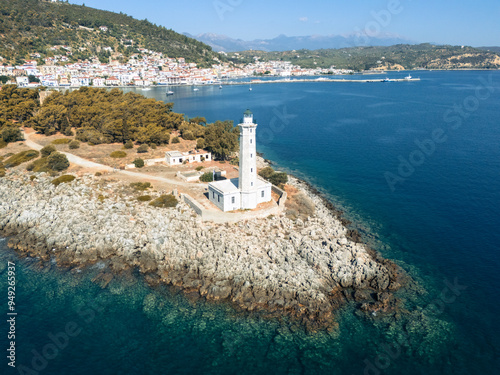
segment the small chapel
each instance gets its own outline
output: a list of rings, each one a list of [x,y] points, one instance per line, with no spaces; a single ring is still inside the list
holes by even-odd
[[[248,108],[244,113],[242,122],[238,125],[240,129],[239,177],[237,178],[216,181],[209,183],[208,192],[210,201],[223,211],[231,211],[241,209],[252,209],[256,208],[258,204],[272,200],[271,194],[272,184],[260,178],[257,174],[256,159],[256,132],[257,124],[254,122],[252,113]]]

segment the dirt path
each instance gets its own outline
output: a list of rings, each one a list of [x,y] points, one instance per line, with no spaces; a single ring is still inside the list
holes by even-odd
[[[121,170],[102,164],[93,162],[70,153],[64,152],[60,152],[66,155],[70,163],[86,168],[88,168],[117,173],[140,179],[145,179],[169,184],[173,185],[199,189],[203,189],[208,187],[208,184],[204,184],[202,183],[194,185],[191,183],[163,177],[155,176],[144,173]],[[30,134],[24,131],[25,144],[29,147],[39,151],[44,147],[30,139]]]

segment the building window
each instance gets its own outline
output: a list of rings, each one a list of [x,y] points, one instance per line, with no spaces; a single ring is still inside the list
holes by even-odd
[[[251,182],[251,186],[253,186],[253,182]]]
[[[263,189],[261,192],[261,196],[263,199],[265,195],[265,191]]]
[[[250,144],[254,143],[253,142],[253,141],[254,140],[250,139]]]
[[[220,195],[218,195],[218,202],[220,202]]]
[[[251,172],[253,172],[253,168],[251,168]]]
[[[250,158],[253,158],[253,154],[250,154]]]
[[[215,197],[215,192],[212,192],[213,195],[212,196],[213,200]]]
[[[250,133],[252,133],[252,129],[250,129]]]
[[[235,202],[235,198],[233,195],[232,200],[232,204],[236,203]]]

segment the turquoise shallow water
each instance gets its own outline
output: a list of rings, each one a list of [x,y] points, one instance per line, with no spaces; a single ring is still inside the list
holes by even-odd
[[[174,109],[191,117],[204,115],[209,121],[228,119],[238,121],[246,107],[252,110],[258,123],[258,149],[281,168],[311,182],[337,204],[383,255],[400,263],[418,283],[402,295],[409,312],[396,322],[366,319],[348,306],[338,315],[340,330],[307,335],[284,322],[262,320],[259,316],[241,316],[226,305],[194,304],[169,289],[152,290],[138,277],[116,280],[105,290],[91,280],[97,269],[76,273],[50,268],[40,268],[31,260],[17,260],[19,313],[17,347],[18,363],[30,366],[35,350],[41,352],[50,342],[49,333],[61,332],[68,322],[75,322],[81,330],[40,373],[57,374],[126,374],[266,373],[301,374],[493,374],[498,373],[500,343],[498,309],[500,221],[500,72],[414,72],[423,79],[419,82],[391,83],[286,83],[247,86],[201,87],[196,93],[189,87],[174,88]],[[2,242],[1,290],[6,290],[5,259],[15,257]],[[143,92],[147,96],[165,99],[165,87]],[[393,73],[388,76],[397,79],[405,74]]]

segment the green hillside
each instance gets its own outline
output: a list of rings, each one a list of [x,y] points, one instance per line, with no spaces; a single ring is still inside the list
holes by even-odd
[[[358,71],[374,69],[416,69],[420,68],[431,69],[500,69],[500,55],[492,51],[487,51],[471,47],[441,45],[421,44],[419,45],[398,45],[386,47],[359,47],[338,49],[302,50],[279,52],[273,52],[251,51],[239,52],[239,56],[234,54],[229,54],[229,58],[236,62],[252,62],[254,56],[259,56],[261,61],[276,60],[282,60],[289,61],[304,68],[313,68],[317,67],[328,68],[333,65],[340,69],[350,69]]]
[[[104,62],[113,54],[121,53],[124,59],[134,53],[138,53],[138,48],[143,48],[162,53],[171,58],[185,57],[186,61],[208,65],[221,56],[207,45],[163,27],[155,25],[146,20],[138,20],[126,15],[65,3],[53,3],[34,0],[1,0],[0,5],[0,56],[4,58],[3,63],[21,63],[23,59],[32,57],[34,53],[40,54],[41,58],[66,53],[65,49],[49,50],[54,46],[71,46],[70,62],[97,56]],[[113,51],[104,51],[103,47],[111,47]],[[100,30],[99,26],[107,26],[107,31]]]

